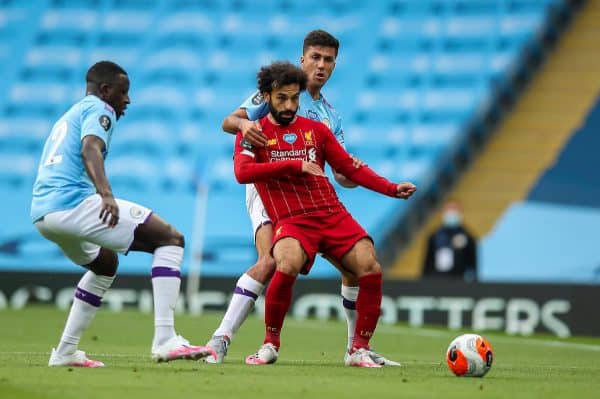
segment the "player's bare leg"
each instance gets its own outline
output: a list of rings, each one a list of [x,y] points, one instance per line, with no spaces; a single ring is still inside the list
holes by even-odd
[[[184,251],[184,237],[172,226],[153,213],[145,222],[137,227],[130,250],[148,252],[153,254],[152,269],[152,279],[154,303],[154,311],[155,331],[151,351],[153,360],[158,362],[185,359],[195,360],[209,356],[216,356],[211,348],[191,345],[185,338],[176,334],[174,326],[174,315],[176,303],[180,293],[180,269]]]
[[[299,272],[308,259],[298,240],[288,237],[280,240],[276,243],[273,249],[273,253],[277,267],[266,292],[265,311],[265,327],[266,329],[264,343],[255,354],[251,355],[246,358],[246,363],[256,365],[268,364],[273,363],[277,360],[280,343],[280,334],[286,314],[289,308],[291,302],[293,285]]]
[[[102,362],[89,359],[84,352],[77,348],[82,335],[89,326],[101,304],[101,299],[114,281],[118,265],[118,257],[114,252],[100,247],[97,257],[90,264],[83,266],[89,269],[78,283],[75,291],[73,303],[59,344],[56,349],[52,349],[48,366],[66,366],[92,368],[105,367]]]
[[[207,363],[222,363],[227,353],[228,348],[234,335],[238,330],[253,309],[256,299],[262,294],[265,285],[271,278],[275,270],[275,262],[270,253],[272,242],[273,229],[271,223],[260,225],[255,236],[255,243],[258,255],[258,260],[249,270],[238,279],[234,292],[225,314],[220,324],[207,345],[214,349],[216,353],[216,359],[206,358]]]
[[[353,247],[342,259],[342,264],[359,278],[359,292],[356,303],[356,307],[358,318],[351,350],[346,364],[350,366],[365,367],[382,367],[371,359],[369,342],[374,333],[380,314],[382,294],[382,278],[381,267],[376,257],[374,246],[371,240],[365,238],[358,241]]]

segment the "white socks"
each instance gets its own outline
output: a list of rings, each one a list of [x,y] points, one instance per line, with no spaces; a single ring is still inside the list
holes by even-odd
[[[258,297],[264,290],[264,284],[255,280],[247,274],[243,274],[238,280],[230,303],[220,325],[214,334],[216,336],[227,335],[231,340],[249,314],[252,310],[255,302]]]
[[[264,289],[264,285],[251,277],[247,274],[243,274],[238,280],[230,303],[220,325],[214,333],[213,336],[220,336],[224,335],[232,339],[253,308],[256,299],[260,296]],[[352,346],[357,317],[357,313],[355,308],[359,290],[359,287],[351,287],[342,285],[341,289],[344,311],[347,319],[348,335],[348,349]]]
[[[77,349],[81,337],[84,332],[89,326],[101,304],[101,300],[105,293],[111,285],[114,280],[115,276],[110,277],[106,276],[97,275],[91,271],[87,271],[79,282],[75,291],[74,299],[60,342],[56,351],[58,354],[63,356],[73,354]]]
[[[341,288],[341,292],[344,310],[346,315],[348,330],[348,350],[352,347],[357,317],[356,304],[357,299],[359,290],[359,286],[353,287],[342,285]]]
[[[174,327],[174,313],[180,290],[180,266],[183,259],[184,248],[177,246],[165,246],[155,249],[152,265],[152,279],[154,306],[154,312],[155,332],[152,346],[153,350],[158,346],[163,344],[176,335]]]

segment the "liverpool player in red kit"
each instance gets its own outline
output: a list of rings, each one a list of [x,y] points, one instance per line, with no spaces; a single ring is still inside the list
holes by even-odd
[[[258,87],[269,107],[270,113],[259,121],[267,140],[267,146],[253,149],[238,132],[234,159],[236,179],[241,183],[254,183],[269,215],[275,225],[272,250],[277,268],[266,293],[265,317],[266,333],[264,343],[256,354],[245,359],[247,364],[263,364],[274,363],[278,356],[281,328],[292,297],[292,288],[298,273],[308,274],[316,254],[320,252],[338,262],[358,277],[360,287],[356,305],[358,315],[353,344],[346,362],[347,366],[368,367],[379,367],[368,354],[369,344],[379,318],[382,293],[382,279],[381,268],[376,258],[373,242],[366,232],[352,217],[339,200],[332,185],[323,171],[325,162],[357,184],[391,197],[407,199],[417,188],[411,183],[395,184],[378,175],[366,166],[355,167],[354,162],[325,125],[296,115],[300,92],[306,88],[306,76],[302,70],[288,62],[277,62],[261,69],[258,75]]]

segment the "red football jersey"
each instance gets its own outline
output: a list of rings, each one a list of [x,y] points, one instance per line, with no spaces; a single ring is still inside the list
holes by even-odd
[[[329,163],[333,169],[359,184],[378,192],[391,196],[396,196],[396,185],[377,175],[366,166],[355,168],[352,159],[339,143],[329,129],[322,123],[298,116],[289,126],[282,126],[272,123],[266,115],[259,121],[268,144],[263,148],[253,148],[242,139],[241,131],[237,134],[234,160],[236,177],[240,183],[254,183],[270,218],[275,222],[287,217],[306,214],[317,211],[337,212],[346,210],[338,198],[333,186],[327,177],[317,176],[302,172],[302,161],[315,162],[324,170],[325,162]]]

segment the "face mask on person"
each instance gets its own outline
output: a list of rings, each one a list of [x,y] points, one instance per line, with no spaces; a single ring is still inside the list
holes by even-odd
[[[462,217],[460,213],[454,210],[450,210],[443,213],[443,222],[444,226],[451,227],[455,227],[460,226],[462,221]]]

